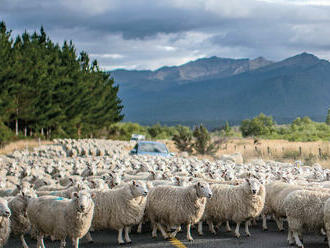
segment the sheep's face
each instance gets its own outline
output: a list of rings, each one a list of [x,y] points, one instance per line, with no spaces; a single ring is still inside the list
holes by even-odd
[[[252,195],[257,195],[259,192],[261,185],[261,184],[257,179],[251,178],[253,179],[246,179],[247,183],[249,187],[249,189]]]
[[[9,218],[11,216],[11,212],[8,206],[8,204],[7,200],[6,200],[2,198],[0,198],[0,217],[7,218]]]
[[[93,205],[94,204],[92,200],[93,195],[92,195],[87,192],[78,192],[80,193],[75,192],[72,194],[72,198],[76,203],[77,208],[78,212],[83,213],[88,212]]]
[[[198,197],[204,197],[211,198],[212,196],[212,192],[208,183],[203,182],[198,182],[195,186],[196,188],[196,192]]]
[[[147,196],[148,192],[148,189],[147,189],[145,184],[140,181],[136,181],[134,180],[131,184],[130,186],[132,194],[136,197],[141,196]]]

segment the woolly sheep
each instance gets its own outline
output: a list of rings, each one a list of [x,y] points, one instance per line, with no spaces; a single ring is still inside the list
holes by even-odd
[[[92,221],[94,209],[94,204],[89,193],[85,192],[73,192],[71,200],[58,197],[46,196],[30,199],[28,204],[27,213],[33,229],[35,229],[37,233],[37,247],[44,247],[43,239],[45,235],[50,235],[61,240],[61,247],[65,247],[66,241],[66,237],[69,236],[73,242],[75,248],[79,248],[79,239],[86,235],[90,227]]]
[[[8,206],[8,203],[6,199],[0,198],[0,246],[1,248],[6,244],[10,234],[10,220],[11,212]]]
[[[146,213],[153,226],[152,237],[157,237],[157,229],[159,229],[165,239],[176,236],[177,232],[181,230],[181,224],[187,224],[187,238],[189,241],[193,241],[190,231],[191,225],[196,224],[203,215],[206,203],[206,197],[211,199],[212,193],[208,183],[198,182],[197,183],[184,187],[166,186],[159,186],[150,190],[147,201],[146,209]],[[169,235],[164,231],[163,225],[170,226],[175,226],[177,227],[175,231]]]
[[[28,204],[28,200],[32,197],[36,197],[35,193],[28,194],[23,192],[20,193],[20,194],[13,198],[14,199],[9,200],[8,205],[12,213],[10,218],[11,224],[11,231],[15,236],[19,236],[21,240],[22,244],[24,248],[28,248],[28,246],[24,238],[24,234],[26,234],[30,229],[30,223],[28,218],[27,217],[27,212],[26,212]]]
[[[317,231],[319,232],[324,225],[324,207],[325,203],[330,196],[330,194],[328,193],[314,191],[302,190],[298,190],[290,193],[285,199],[283,205],[286,213],[288,224],[288,241],[290,245],[295,243],[299,247],[304,247],[299,237],[300,235],[302,238],[302,233],[304,230],[311,231]]]
[[[246,179],[246,182],[237,186],[218,184],[211,185],[211,189],[213,193],[213,197],[209,200],[207,202],[203,219],[205,219],[209,225],[210,231],[215,233],[213,225],[214,221],[220,224],[226,221],[234,221],[236,224],[235,235],[238,239],[240,236],[239,229],[241,222],[245,222],[245,231],[248,236],[251,236],[248,227],[248,221],[259,216],[264,206],[266,192],[264,187],[257,179],[251,178],[253,179]],[[202,222],[200,222],[198,228],[199,235],[202,235]]]
[[[325,200],[327,201],[325,202],[323,211],[324,215],[324,226],[326,233],[328,241],[328,245],[330,248],[330,199],[327,199],[329,200]]]
[[[148,191],[144,183],[137,181],[133,181],[130,183],[114,189],[102,191],[92,191],[94,195],[95,209],[93,218],[92,227],[94,230],[98,230],[110,228],[118,231],[118,244],[124,244],[125,242],[122,237],[123,230],[125,230],[125,237],[126,243],[131,243],[131,240],[129,236],[129,230],[130,226],[139,224],[141,222],[145,210],[146,198]],[[90,235],[88,236],[89,241],[92,241]]]

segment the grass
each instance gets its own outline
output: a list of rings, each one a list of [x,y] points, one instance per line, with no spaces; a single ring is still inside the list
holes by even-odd
[[[254,159],[259,158],[266,160],[273,160],[285,162],[293,162],[296,160],[302,160],[306,165],[311,165],[314,163],[319,163],[326,168],[330,168],[330,141],[298,142],[291,142],[286,140],[258,139],[258,143],[254,145],[254,139],[250,138],[229,138],[221,145],[219,150],[216,152],[215,157],[219,157],[224,154],[230,154],[238,152],[242,154],[245,162],[248,162]],[[178,152],[174,144],[171,144],[171,141],[166,141],[167,145],[171,152]],[[212,159],[211,157],[203,156],[203,157]]]
[[[5,155],[13,153],[16,150],[22,150],[26,149],[31,150],[34,148],[39,146],[42,145],[52,144],[54,142],[47,140],[41,140],[40,143],[38,139],[25,139],[23,140],[15,141],[10,143],[6,145],[0,149],[0,153],[1,155]]]

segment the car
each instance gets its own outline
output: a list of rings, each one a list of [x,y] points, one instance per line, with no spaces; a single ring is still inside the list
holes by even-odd
[[[168,157],[170,156],[174,156],[174,154],[169,152],[165,144],[159,142],[151,141],[138,141],[136,145],[134,147],[130,152],[131,155],[151,155]]]
[[[132,134],[131,137],[130,141],[131,140],[132,141],[136,141],[145,140],[145,135],[139,134]]]

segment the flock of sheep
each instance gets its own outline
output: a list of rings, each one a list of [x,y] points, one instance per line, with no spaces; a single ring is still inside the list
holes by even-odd
[[[134,144],[129,142],[88,139],[89,140],[55,140],[53,145],[42,146],[31,151],[17,151],[10,155],[0,157],[0,247],[4,247],[10,235],[19,236],[23,247],[28,248],[24,236],[28,234],[37,240],[37,248],[45,248],[43,239],[47,237],[53,240],[60,240],[61,248],[65,247],[67,238],[71,239],[75,248],[79,248],[79,239],[84,238],[93,243],[93,231],[108,229],[118,230],[118,244],[131,243],[130,234],[133,226],[137,226],[137,232],[141,233],[146,225],[151,225],[153,238],[160,232],[164,239],[174,238],[185,224],[187,235],[187,240],[192,241],[191,228],[196,228],[199,235],[203,235],[203,223],[206,223],[210,232],[216,234],[216,230],[224,224],[227,231],[231,231],[231,223],[236,225],[234,235],[240,237],[240,225],[244,223],[246,235],[250,236],[249,225],[256,225],[261,218],[263,230],[267,230],[267,220],[274,219],[280,232],[284,230],[284,220],[288,222],[288,242],[303,248],[302,237],[304,231],[312,231],[328,237],[330,248],[330,170],[324,169],[319,165],[305,166],[299,161],[292,164],[257,159],[249,163],[243,163],[237,159],[237,154],[233,156],[223,156],[220,160],[212,161],[190,157],[131,156],[128,151]]]

